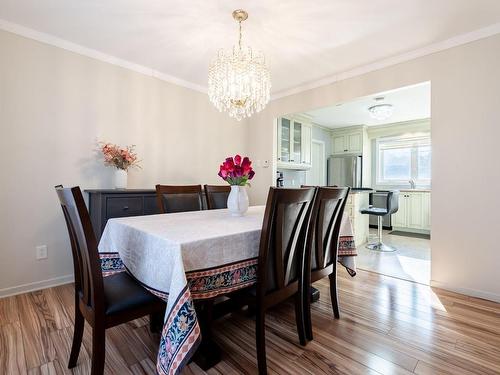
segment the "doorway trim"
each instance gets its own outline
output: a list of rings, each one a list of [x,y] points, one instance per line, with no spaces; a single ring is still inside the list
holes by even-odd
[[[314,139],[312,139],[312,143],[314,144],[318,144],[321,146],[322,150],[323,170],[323,180],[321,184],[319,185],[326,186],[327,184],[327,172],[326,153],[326,146],[325,141]],[[309,183],[311,181],[308,181],[308,185]]]

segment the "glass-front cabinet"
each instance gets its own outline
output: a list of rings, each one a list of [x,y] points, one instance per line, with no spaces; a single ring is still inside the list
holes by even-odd
[[[309,169],[311,166],[311,157],[312,125],[302,120],[283,117],[279,119],[278,126],[278,158],[277,162],[279,168],[296,169],[300,170]]]
[[[279,151],[280,157],[278,160],[285,162],[289,162],[291,158],[290,157],[290,152],[291,146],[290,148],[291,121],[285,118],[281,118],[280,123],[278,135],[279,143]]]
[[[302,147],[302,133],[301,135],[302,128],[302,124],[299,122],[294,121],[293,124],[293,156],[291,160],[290,161],[296,163],[294,162],[298,162],[300,163],[302,159],[301,151]]]

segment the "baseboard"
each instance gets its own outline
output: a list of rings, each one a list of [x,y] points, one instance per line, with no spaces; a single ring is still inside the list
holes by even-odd
[[[434,287],[454,292],[468,296],[475,297],[495,302],[500,302],[500,294],[498,294],[471,289],[466,288],[454,287],[442,282],[431,280],[430,283],[431,287]]]
[[[0,298],[16,295],[43,289],[56,286],[70,283],[74,281],[74,274],[54,278],[31,283],[21,285],[2,289],[0,289]]]
[[[430,230],[421,229],[417,229],[402,227],[397,227],[393,226],[392,229],[393,231],[397,231],[413,233],[424,234],[431,234]]]
[[[391,226],[384,226],[383,224],[383,230],[387,230],[392,231],[393,229],[393,227]],[[369,228],[372,229],[378,229],[378,225],[370,224],[369,223]]]

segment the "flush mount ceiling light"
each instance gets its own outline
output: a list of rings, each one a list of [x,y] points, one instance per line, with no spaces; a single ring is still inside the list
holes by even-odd
[[[239,36],[238,45],[229,50],[221,49],[209,67],[208,80],[208,91],[209,99],[219,111],[226,111],[232,117],[239,121],[244,118],[262,110],[270,100],[270,74],[266,64],[264,55],[258,51],[253,51],[250,47],[242,45],[242,32],[241,23],[248,18],[248,13],[243,10],[235,10],[232,14],[234,19],[239,23]]]
[[[369,113],[370,111],[370,116],[375,119],[380,121],[385,120],[389,118],[393,115],[394,107],[390,104],[378,104],[368,108]],[[373,100],[377,101],[383,101],[385,97],[378,97]]]

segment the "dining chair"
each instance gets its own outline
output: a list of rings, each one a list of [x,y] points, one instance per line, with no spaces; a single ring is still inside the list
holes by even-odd
[[[207,207],[209,209],[222,209],[227,208],[227,201],[229,194],[231,190],[231,185],[204,185],[204,189],[206,197]]]
[[[157,201],[159,209],[161,213],[171,213],[193,211],[198,211],[203,209],[203,194],[201,185],[163,185],[157,184],[156,187]]]
[[[340,317],[337,289],[337,261],[340,230],[345,207],[350,188],[346,187],[318,187],[316,191],[311,217],[311,224],[308,235],[304,268],[304,295],[308,295],[312,283],[328,276],[330,283],[330,291],[333,314],[336,319]],[[304,298],[304,321],[307,340],[313,340],[311,316],[311,298]]]
[[[105,360],[105,329],[148,315],[165,314],[166,303],[145,289],[130,275],[126,272],[121,272],[105,277],[102,274],[96,239],[85,203],[79,187],[65,188],[59,185],[55,187],[64,215],[71,245],[75,278],[75,306],[74,333],[68,368],[72,368],[76,366],[81,346],[85,320],[92,326],[92,354],[91,375],[103,375]]]
[[[252,297],[250,303],[255,307],[256,319],[256,344],[259,374],[267,374],[265,339],[265,314],[268,309],[291,297],[295,297],[295,311],[297,328],[300,344],[305,345],[306,341],[303,309],[304,305],[303,268],[306,249],[305,242],[309,225],[315,188],[297,189],[271,188],[268,195],[261,232],[258,262],[257,284],[252,290]]]

